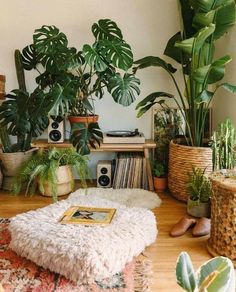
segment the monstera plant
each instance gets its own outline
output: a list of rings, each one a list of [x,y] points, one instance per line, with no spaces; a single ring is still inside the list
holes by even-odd
[[[22,50],[24,69],[29,70],[35,69],[39,72],[39,76],[35,79],[38,85],[37,89],[37,93],[43,100],[48,101],[49,114],[53,116],[80,115],[87,117],[94,115],[94,107],[93,103],[94,97],[102,98],[104,94],[104,89],[107,89],[116,103],[127,106],[134,102],[135,98],[139,93],[139,80],[135,77],[134,73],[127,71],[133,66],[133,54],[130,46],[124,39],[121,31],[114,21],[107,19],[102,19],[92,25],[92,32],[95,39],[92,45],[85,44],[80,51],[73,47],[69,47],[66,35],[60,31],[57,27],[44,25],[40,29],[36,29],[33,35],[33,43]],[[94,147],[94,141],[98,142],[102,136],[98,123],[95,121],[88,125],[86,122],[79,123],[77,127],[73,129],[71,137],[73,144],[81,154],[89,154],[89,144]]]
[[[217,90],[221,87],[232,92],[236,92],[236,87],[225,82],[219,83],[223,78],[225,74],[225,67],[232,60],[228,54],[214,60],[215,42],[227,32],[235,23],[235,0],[199,0],[195,1],[187,0],[180,0],[183,24],[183,30],[177,33],[169,40],[165,49],[164,54],[181,64],[180,70],[183,77],[183,84],[178,83],[174,73],[178,70],[163,59],[158,57],[150,56],[141,59],[135,62],[138,65],[135,70],[141,69],[153,66],[160,67],[165,70],[173,82],[179,97],[163,91],[158,91],[150,94],[137,105],[138,112],[138,116],[140,116],[150,109],[154,104],[163,102],[163,98],[173,98],[183,114],[186,124],[186,129],[187,143],[192,146],[203,146],[204,142],[204,132],[208,111],[212,100]]]

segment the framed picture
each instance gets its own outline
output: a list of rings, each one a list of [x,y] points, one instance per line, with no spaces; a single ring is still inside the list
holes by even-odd
[[[63,214],[59,221],[60,223],[65,224],[82,224],[86,225],[97,224],[108,224],[111,222],[114,215],[116,211],[116,209],[103,208],[99,208],[82,206],[72,206]]]

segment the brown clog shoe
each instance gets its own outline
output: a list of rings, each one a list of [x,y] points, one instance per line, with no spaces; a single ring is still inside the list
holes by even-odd
[[[196,219],[184,217],[182,217],[172,228],[170,232],[170,236],[175,237],[181,236],[182,235],[191,227],[196,224]]]
[[[192,233],[193,236],[196,237],[208,235],[210,232],[211,224],[211,220],[207,218],[203,217],[199,219],[197,223],[194,227]]]

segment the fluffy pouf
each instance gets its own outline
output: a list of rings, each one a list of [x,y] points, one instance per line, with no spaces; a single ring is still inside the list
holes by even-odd
[[[157,233],[156,223],[154,214],[149,210],[141,208],[128,208],[118,203],[90,196],[75,196],[68,199],[37,210],[18,215],[12,219],[10,224],[11,240],[10,246],[16,253],[29,259],[37,264],[54,272],[59,273],[78,284],[84,283],[88,283],[94,279],[99,280],[109,277],[120,271],[124,268],[125,264],[131,261],[133,257],[138,255],[149,245],[155,241]],[[117,209],[114,217],[111,223],[105,226],[89,226],[69,224],[65,225],[58,223],[59,219],[68,208],[75,205],[113,208]]]
[[[129,188],[125,189],[99,188],[89,188],[85,189],[79,189],[71,194],[70,195],[68,199],[75,198],[78,196],[82,195],[86,195],[98,198],[105,199],[112,201],[117,202],[128,207],[139,207],[143,208],[152,209],[156,207],[159,207],[161,203],[161,200],[156,193],[148,191],[141,189],[133,189]]]

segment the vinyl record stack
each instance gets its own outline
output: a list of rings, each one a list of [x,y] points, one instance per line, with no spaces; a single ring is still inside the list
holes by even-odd
[[[143,156],[142,154],[136,153],[119,153],[117,157],[115,171],[113,181],[113,188],[117,189],[118,188],[139,188],[148,189],[148,183],[146,167],[146,160]]]

